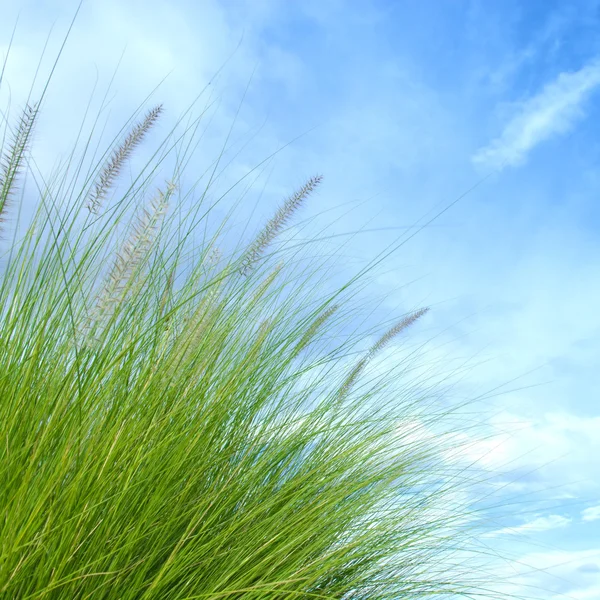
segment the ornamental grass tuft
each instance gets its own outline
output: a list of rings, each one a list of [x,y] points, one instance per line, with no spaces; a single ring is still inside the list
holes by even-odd
[[[299,272],[284,244],[274,244],[310,196],[319,194],[320,175],[294,190],[260,232],[241,246],[229,250],[220,225],[210,233],[208,218],[214,202],[212,180],[193,198],[182,189],[191,141],[173,130],[156,142],[156,129],[164,116],[161,104],[151,110],[96,158],[89,140],[71,153],[69,163],[48,178],[37,172],[29,150],[44,104],[31,103],[16,117],[3,120],[0,172],[0,210],[3,220],[0,285],[0,597],[15,599],[336,599],[412,599],[475,594],[459,574],[469,571],[460,558],[468,545],[456,492],[460,479],[448,464],[443,435],[418,436],[423,429],[443,432],[448,409],[419,393],[410,360],[385,373],[369,370],[384,349],[410,335],[426,308],[400,315],[396,326],[361,340],[344,334],[353,312],[347,309],[357,279],[323,293],[318,269]],[[133,174],[127,181],[123,167],[142,146],[153,154],[144,165],[129,164]],[[25,228],[18,219],[23,198],[38,208]],[[17,222],[12,240],[6,222]],[[169,177],[160,178],[172,158]]]

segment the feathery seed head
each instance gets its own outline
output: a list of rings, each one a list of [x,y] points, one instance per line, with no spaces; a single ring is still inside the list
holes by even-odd
[[[330,307],[315,318],[298,343],[294,351],[295,355],[299,354],[309,344],[325,322],[340,308],[337,304]]]
[[[342,398],[348,393],[369,362],[376,354],[382,350],[397,336],[413,324],[420,318],[430,310],[426,307],[413,312],[402,319],[379,338],[379,340],[370,348],[365,357],[361,358],[344,381],[338,393]]]
[[[148,207],[143,207],[131,226],[131,233],[118,252],[104,287],[98,297],[96,312],[100,315],[115,308],[123,299],[137,268],[146,257],[152,246],[163,218],[167,210],[170,198],[175,189],[173,183],[167,183],[166,192],[159,190],[157,194],[150,202]]]
[[[285,200],[257,237],[250,245],[242,261],[242,265],[240,272],[244,275],[248,275],[251,271],[254,265],[260,258],[266,249],[273,241],[304,201],[317,187],[322,182],[322,175],[318,175],[312,177],[301,187]]]
[[[144,119],[135,125],[123,141],[114,151],[102,169],[95,183],[94,188],[88,199],[87,206],[89,211],[94,214],[98,214],[102,202],[114,184],[125,163],[130,157],[135,149],[141,142],[145,136],[155,123],[163,111],[162,105],[158,105],[149,111],[144,118]]]
[[[420,318],[429,311],[429,308],[422,308],[407,316],[402,319],[390,329],[373,345],[369,351],[368,356],[369,359],[379,352],[398,335],[413,324]]]
[[[17,126],[12,136],[12,139],[8,146],[7,150],[0,158],[0,222],[4,221],[6,208],[11,197],[15,191],[15,185],[18,177],[22,169],[26,154],[31,138],[34,126],[38,113],[38,103],[30,104],[26,105],[22,112]]]

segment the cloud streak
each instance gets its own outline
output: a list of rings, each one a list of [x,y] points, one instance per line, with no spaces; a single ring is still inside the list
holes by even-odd
[[[578,71],[561,73],[554,81],[546,84],[540,92],[518,105],[515,113],[505,126],[500,136],[486,146],[479,149],[472,158],[474,163],[486,167],[501,169],[507,166],[517,166],[525,162],[530,152],[537,146],[553,137],[568,133],[579,120],[584,117],[583,103],[600,84],[600,59],[596,59]]]
[[[514,527],[507,527],[491,533],[489,537],[504,535],[519,535],[542,532],[565,527],[570,524],[572,520],[570,518],[555,514],[538,517],[530,521]]]

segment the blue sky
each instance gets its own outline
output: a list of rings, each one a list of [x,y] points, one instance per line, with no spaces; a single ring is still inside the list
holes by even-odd
[[[525,504],[501,511],[489,526],[489,541],[516,560],[510,568],[500,560],[497,566],[530,597],[600,599],[600,375],[600,128],[600,1],[426,1],[248,0],[185,2],[90,0],[84,4],[54,79],[37,140],[39,164],[48,167],[74,134],[73,114],[80,118],[95,83],[104,90],[119,60],[109,121],[115,128],[168,72],[168,78],[156,94],[174,119],[227,59],[225,71],[211,84],[219,104],[202,150],[207,156],[221,144],[250,82],[231,140],[252,142],[232,161],[230,177],[234,180],[272,152],[301,135],[268,165],[265,193],[256,217],[267,216],[281,195],[317,171],[326,177],[322,191],[304,215],[324,214],[333,235],[368,228],[348,241],[344,236],[330,242],[349,241],[343,249],[344,265],[350,270],[451,203],[476,184],[480,184],[404,245],[376,275],[368,292],[375,298],[386,297],[378,312],[385,318],[424,303],[433,308],[414,335],[428,339],[431,361],[472,358],[473,366],[457,389],[468,398],[499,388],[481,403],[486,425],[498,435],[491,441],[473,437],[471,453],[483,457],[484,468],[508,470],[498,497],[527,499]],[[6,76],[13,104],[24,98],[51,25],[55,27],[48,55],[56,50],[77,3],[63,0],[19,0],[3,3],[0,42],[2,57],[18,15],[17,33]]]

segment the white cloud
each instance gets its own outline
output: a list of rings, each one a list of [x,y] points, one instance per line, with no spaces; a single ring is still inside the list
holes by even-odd
[[[574,125],[576,121],[584,116],[582,104],[588,96],[600,83],[600,61],[594,61],[578,71],[561,73],[555,80],[549,83],[536,95],[521,103],[513,117],[509,120],[500,136],[488,145],[478,150],[471,160],[476,163],[488,167],[499,168],[521,164],[526,160],[528,154],[539,144],[556,135],[567,133]]]
[[[587,508],[582,511],[581,516],[583,521],[588,522],[600,520],[600,505],[596,506],[592,506]]]
[[[511,535],[519,535],[543,532],[565,527],[573,521],[570,518],[555,514],[553,514],[546,516],[538,517],[532,520],[517,526],[504,528],[491,533],[490,536]]]
[[[589,457],[597,455],[599,448],[600,417],[581,417],[565,412],[546,413],[525,425],[526,421],[522,420],[523,425],[518,432],[514,431],[507,439],[504,454],[507,464],[517,472],[531,472],[531,486],[549,485],[553,482],[556,491],[567,492],[572,489],[581,492],[586,489],[595,489],[599,472],[595,464],[590,464]],[[506,412],[503,417],[508,424],[513,421]],[[523,483],[528,481],[527,476]]]
[[[513,561],[506,569],[506,574],[505,578],[500,575],[497,579],[502,580],[506,593],[511,592],[516,597],[539,598],[545,600],[571,599],[584,600],[594,600],[600,597],[600,550],[596,548],[586,550],[535,552],[522,555],[518,561]]]

